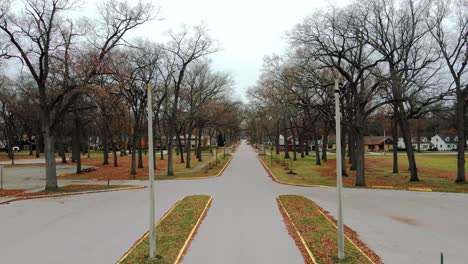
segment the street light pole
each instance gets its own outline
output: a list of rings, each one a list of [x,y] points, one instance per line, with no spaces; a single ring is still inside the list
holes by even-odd
[[[338,201],[338,216],[337,225],[338,247],[338,260],[344,260],[345,257],[344,248],[343,221],[342,216],[342,164],[341,141],[341,125],[340,118],[341,120],[340,101],[340,92],[339,88],[338,79],[335,79],[335,88],[334,92],[335,98],[335,108],[336,144],[336,169],[337,179]]]
[[[148,83],[148,98],[147,96],[148,102],[147,114],[148,118],[148,142],[149,154],[148,158],[149,166],[149,207],[150,205],[149,212],[149,217],[150,249],[150,259],[154,259],[156,256],[156,248],[155,225],[154,188],[154,161],[153,154],[154,156],[153,135],[153,128],[152,115],[153,117],[152,108],[152,85]]]

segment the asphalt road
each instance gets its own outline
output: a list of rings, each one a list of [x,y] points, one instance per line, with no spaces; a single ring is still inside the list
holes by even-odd
[[[242,144],[228,168],[222,177],[193,181],[158,181],[156,187],[156,210],[158,219],[178,200],[189,194],[212,194],[214,199],[210,209],[183,261],[185,263],[302,263],[302,257],[287,232],[277,208],[275,198],[281,194],[300,194],[308,197],[335,215],[336,201],[336,188],[307,188],[282,185],[272,182],[256,158],[252,148]],[[0,206],[0,263],[113,263],[148,229],[147,189],[22,201]],[[344,189],[344,222],[358,232],[363,240],[381,256],[385,263],[439,263],[440,252],[444,252],[446,263],[467,263],[468,257],[468,212],[467,208],[468,196],[462,194],[409,192],[405,191]]]

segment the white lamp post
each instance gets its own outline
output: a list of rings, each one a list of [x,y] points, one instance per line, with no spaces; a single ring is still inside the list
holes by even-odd
[[[341,141],[341,125],[340,118],[341,120],[340,101],[340,93],[338,79],[335,79],[335,88],[334,92],[335,98],[335,108],[336,144],[336,169],[337,179],[338,201],[338,216],[337,225],[338,247],[338,257],[341,261],[345,258],[344,247],[343,223],[342,214],[342,164]]]
[[[150,205],[149,212],[149,217],[150,249],[150,259],[154,259],[156,256],[156,247],[155,226],[154,228],[155,223],[154,192],[154,161],[153,154],[154,156],[153,135],[153,128],[152,115],[153,117],[152,108],[152,85],[148,83],[148,98],[147,96],[148,102],[147,114],[148,118],[148,145],[149,151],[148,155],[149,169],[149,207]]]

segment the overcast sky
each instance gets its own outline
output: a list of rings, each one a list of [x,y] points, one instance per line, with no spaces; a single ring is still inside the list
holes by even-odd
[[[219,42],[222,50],[212,55],[213,69],[230,73],[235,81],[236,95],[245,100],[245,91],[255,84],[265,55],[271,55],[272,53],[281,54],[285,51],[287,44],[284,38],[285,32],[301,21],[306,16],[318,9],[329,6],[333,3],[342,4],[348,0],[238,0],[233,1],[219,0],[152,0],[154,5],[160,8],[160,21],[151,21],[134,30],[127,36],[128,40],[138,36],[158,42],[166,42],[168,29],[172,29],[176,31],[183,25],[198,25],[203,22],[209,30],[210,36]],[[83,0],[83,6],[76,11],[78,15],[86,13],[91,16],[95,9],[96,3],[101,0]]]
[[[147,37],[156,41],[163,41],[166,32],[171,28],[175,30],[183,24],[192,25],[200,24],[202,20],[209,29],[211,37],[220,42],[222,50],[212,56],[214,69],[228,72],[232,75],[236,83],[236,93],[245,99],[244,94],[247,88],[255,84],[265,55],[275,53],[282,54],[286,47],[286,42],[284,38],[285,32],[301,21],[305,16],[310,14],[318,8],[330,5],[330,1],[321,0],[283,0],[279,1],[265,0],[238,0],[234,1],[212,0],[153,0],[154,4],[161,8],[161,17],[164,21],[154,21],[144,25],[132,34]]]

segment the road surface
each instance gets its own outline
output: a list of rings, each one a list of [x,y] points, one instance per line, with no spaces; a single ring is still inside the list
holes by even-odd
[[[222,177],[200,180],[174,181],[158,181],[156,187],[156,210],[158,219],[178,200],[189,194],[213,194],[213,203],[182,263],[218,264],[223,263],[303,263],[301,255],[288,234],[277,208],[275,198],[281,194],[301,194],[311,199],[336,216],[336,188],[310,188],[282,185],[272,182],[256,158],[255,152],[244,143],[235,154],[232,162]],[[147,189],[22,201],[0,206],[0,263],[114,263],[148,228]],[[427,193],[386,190],[344,189],[344,222],[359,233],[362,239],[387,263],[439,263],[440,252],[444,252],[446,263],[467,263],[468,225],[467,195],[446,193]]]

